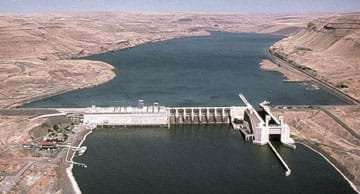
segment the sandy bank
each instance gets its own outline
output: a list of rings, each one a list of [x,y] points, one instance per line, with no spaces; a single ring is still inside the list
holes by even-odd
[[[285,66],[280,66],[268,60],[263,60],[260,64],[260,68],[265,71],[274,71],[282,73],[285,76],[286,80],[284,81],[291,81],[298,82],[310,80],[306,77],[301,74],[295,70],[287,67]]]

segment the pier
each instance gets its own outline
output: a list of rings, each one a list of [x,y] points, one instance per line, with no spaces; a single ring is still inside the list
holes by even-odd
[[[291,170],[281,156],[277,151],[270,141],[269,140],[268,144],[271,149],[275,154],[278,159],[286,170],[285,172],[285,176],[289,176],[291,174]]]

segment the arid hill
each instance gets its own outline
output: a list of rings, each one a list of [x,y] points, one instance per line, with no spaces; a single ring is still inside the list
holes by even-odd
[[[3,59],[12,59],[16,58],[21,59],[35,58],[43,60],[60,59],[65,59],[118,49],[125,48],[148,42],[187,36],[205,35],[210,31],[251,32],[267,33],[288,34],[298,31],[306,27],[306,23],[311,20],[311,16],[265,15],[207,14],[188,14],[184,13],[154,14],[108,13],[83,13],[81,14],[50,14],[28,15],[0,15],[0,57]]]
[[[306,29],[294,35],[277,42],[271,49],[274,53],[282,56],[289,61],[293,61],[298,65],[302,66],[310,72],[322,79],[329,82],[355,98],[360,99],[360,13],[355,13],[353,14],[348,14],[336,15],[325,17],[309,22]]]
[[[0,60],[0,107],[16,106],[29,101],[45,97],[48,95],[52,95],[86,87],[90,87],[96,85],[109,81],[115,77],[114,67],[106,63],[96,61],[78,60],[67,60],[47,61],[47,62],[36,60]]]

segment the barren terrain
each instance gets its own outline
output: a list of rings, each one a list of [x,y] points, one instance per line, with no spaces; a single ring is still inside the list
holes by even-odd
[[[335,85],[356,98],[360,99],[360,53],[359,14],[331,15],[256,15],[222,14],[170,13],[155,14],[127,13],[96,13],[64,14],[49,14],[19,15],[6,14],[0,15],[0,108],[11,108],[33,100],[80,88],[93,86],[111,80],[115,76],[112,65],[101,62],[72,59],[93,54],[127,48],[146,43],[182,37],[207,35],[211,31],[272,33],[292,36],[277,43],[272,47],[272,51],[289,61],[294,61],[299,65],[309,68],[309,72]],[[66,188],[68,184],[64,175],[64,165],[57,161],[46,161],[42,158],[32,158],[20,145],[42,135],[32,130],[46,120],[29,121],[26,115],[4,115],[0,113],[0,176],[13,176],[18,179],[17,192],[42,193],[49,192],[70,193],[72,188]],[[359,160],[359,139],[331,118],[322,110],[284,111],[280,110],[278,114],[284,114],[297,140],[304,142],[324,153],[359,187],[360,183]],[[348,125],[356,134],[360,133],[359,106],[328,107],[327,109]],[[278,66],[266,60],[261,68],[283,72],[289,80],[296,81],[306,79],[295,71]],[[310,23],[314,18],[320,18]],[[15,177],[19,172],[21,177]]]
[[[328,17],[324,17],[313,21],[308,24],[306,29],[296,34],[282,40],[278,42],[271,47],[271,52],[311,73],[321,79],[330,83],[358,100],[360,99],[360,13],[348,14],[336,15]]]
[[[285,116],[285,122],[290,126],[292,135],[295,136],[296,141],[305,143],[324,154],[328,158],[353,182],[358,189],[360,188],[360,139],[347,130],[326,113],[322,110],[277,110],[276,114]],[[326,107],[325,110],[339,118],[359,136],[360,134],[360,123],[358,118],[360,118],[360,106],[338,106],[336,107]]]
[[[101,62],[94,61],[76,60],[40,61],[41,60],[0,60],[0,107],[5,107],[14,106],[50,95],[64,92],[80,88],[88,87],[103,83],[115,77],[114,69],[111,65]]]
[[[0,193],[9,193],[10,191],[13,193],[73,193],[73,188],[69,181],[64,169],[69,166],[65,159],[66,152],[57,150],[56,156],[50,156],[50,151],[41,151],[46,154],[41,157],[36,156],[39,153],[29,147],[25,148],[24,145],[29,145],[35,141],[41,140],[48,130],[53,124],[70,122],[64,117],[33,119],[39,114],[34,111],[9,111],[1,110],[0,115]],[[87,131],[79,126],[74,132],[74,134],[70,134],[66,144],[77,145]]]
[[[355,13],[351,14],[343,14],[320,18],[309,23],[306,29],[296,34],[290,36],[274,44],[270,49],[271,53],[313,76],[334,86],[338,89],[358,100],[360,99],[360,13]],[[285,115],[286,121],[291,127],[291,131],[297,140],[306,144],[321,152],[327,157],[354,183],[358,190],[360,189],[360,111],[359,105],[354,105],[350,106],[334,106],[312,110],[283,110],[278,112]],[[286,65],[278,65],[266,60],[262,62],[261,68],[274,71],[278,71],[284,74],[289,80],[302,81],[312,80],[312,78],[303,73],[296,72],[296,70]]]
[[[0,189],[1,191],[6,193],[14,189],[18,192],[35,193],[51,191],[57,184],[56,179],[55,172],[54,170],[58,166],[48,162],[47,159],[32,157],[30,152],[23,149],[23,144],[31,142],[34,139],[39,138],[36,136],[32,136],[30,131],[46,121],[42,119],[30,121],[28,115],[0,116],[0,142],[1,140],[0,149],[0,168],[1,176],[5,179],[1,182]],[[36,192],[34,189],[38,189]]]

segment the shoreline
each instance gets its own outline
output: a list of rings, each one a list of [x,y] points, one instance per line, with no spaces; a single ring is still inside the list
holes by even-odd
[[[48,94],[43,96],[35,97],[25,101],[18,104],[14,104],[6,106],[6,108],[14,108],[39,100],[66,93],[82,89],[90,88],[95,87],[99,85],[104,84],[110,81],[116,77],[116,73],[115,72],[115,76],[111,79],[104,82],[93,85],[71,89],[59,91],[52,94]],[[311,150],[317,153],[321,156],[337,170],[350,185],[353,189],[356,192],[360,194],[356,187],[341,171],[341,170],[336,167],[336,165],[331,162],[324,154],[308,145],[304,143],[298,142],[296,142],[305,146]],[[73,166],[73,164],[69,164],[71,165],[65,169],[68,178],[72,186],[73,192],[76,193],[81,193],[80,187],[79,186],[72,172]],[[112,50],[109,50],[103,53],[110,52],[115,52],[119,50],[123,50],[143,45],[158,42],[180,38],[193,37],[200,36],[198,35],[190,36],[173,37],[168,39],[145,42],[134,46],[131,46],[124,48]],[[93,129],[92,129],[84,135],[82,134],[76,134],[82,139],[77,146],[81,146],[84,142],[86,140],[87,136],[91,134]],[[75,152],[73,152],[71,157],[70,160],[72,161],[75,156]],[[86,55],[88,56],[98,54],[102,54],[100,53],[93,53],[93,54]],[[75,60],[79,58],[74,58],[71,60]],[[204,36],[208,36],[206,35],[201,35]],[[76,142],[76,140],[73,142],[72,143]]]
[[[309,150],[314,152],[319,155],[337,171],[356,193],[360,194],[360,192],[357,187],[335,164],[331,160],[327,154],[322,152],[321,149],[318,150],[310,145],[307,144],[306,140],[300,141],[298,140],[294,143],[299,144],[304,146]],[[68,178],[72,187],[72,189],[75,194],[80,194],[82,193],[77,181],[73,174],[72,170],[74,165],[71,162],[70,166],[65,169]],[[81,140],[76,147],[80,147],[86,140],[88,136],[92,133],[95,128],[92,128],[83,136]],[[69,160],[72,162],[76,152],[72,152],[72,154]]]
[[[73,192],[77,194],[81,194],[82,193],[80,188],[77,182],[75,177],[74,176],[72,170],[74,165],[72,162],[65,170],[68,178],[72,187]],[[82,140],[78,143],[77,147],[79,147],[83,144],[89,134],[90,135],[93,131],[95,129],[91,128],[81,139]],[[76,151],[73,151],[69,160],[69,161],[73,162],[73,157],[74,159]]]
[[[357,193],[360,194],[360,192],[354,183],[338,168],[326,155],[327,155],[326,153],[322,153],[321,151],[314,148],[309,145],[306,144],[306,141],[302,142],[297,141],[296,144],[299,144],[304,146],[314,152],[318,154],[319,155],[333,167],[348,183],[353,190]]]
[[[161,39],[150,40],[146,42],[146,41],[138,44],[126,46],[127,47],[110,49],[108,50],[103,52],[99,52],[87,53],[88,54],[74,56],[57,60],[57,61],[62,60],[87,60],[81,58],[88,57],[94,55],[107,53],[112,52],[122,51],[128,49],[134,48],[136,47],[154,43],[177,39],[182,38],[187,38],[198,37],[209,36],[211,35],[211,31],[200,31],[200,32],[192,34],[185,34],[177,36],[171,37],[165,37]],[[111,81],[117,77],[116,70],[115,72],[116,67],[111,64],[107,63],[105,64],[109,65],[113,67],[114,76],[111,79],[101,82],[94,84],[76,87],[77,88],[70,88],[51,93],[43,95],[31,97],[29,99],[25,99],[18,102],[12,103],[4,106],[3,108],[5,109],[9,109],[18,108],[33,102],[59,95],[75,91],[82,89],[93,88]],[[105,63],[106,62],[100,61],[101,62]],[[228,32],[231,33],[233,32]],[[238,32],[241,33],[243,32]]]
[[[303,83],[308,81],[312,81],[320,86],[319,87],[334,95],[338,97],[345,102],[347,106],[357,106],[356,98],[351,104],[347,96],[350,96],[351,101],[351,95],[338,89],[334,86],[332,84],[328,83],[315,75],[310,75],[300,70],[296,67],[293,67],[288,61],[286,57],[282,58],[272,53],[270,49],[265,49],[265,59],[259,64],[260,68],[264,71],[273,71],[281,73],[287,80],[301,82]],[[359,188],[348,178],[349,174],[351,176],[353,175],[349,173],[345,173],[342,171],[347,171],[347,167],[342,165],[335,159],[328,159],[332,157],[319,147],[315,146],[311,146],[307,139],[301,139],[300,143],[298,138],[296,143],[301,144],[318,154],[324,159],[348,182],[351,187],[356,193],[360,194],[360,184]],[[332,107],[337,106],[335,105],[331,105]]]
[[[59,95],[83,89],[93,88],[111,81],[116,78],[117,75],[116,74],[114,70],[114,75],[111,79],[91,85],[87,85],[82,87],[79,87],[71,89],[72,88],[61,90],[56,92],[34,97],[27,100],[20,101],[20,102],[7,105],[2,108],[7,109],[15,109],[26,105],[33,102],[41,100]],[[107,65],[110,65],[114,67],[114,66],[110,64]]]
[[[292,69],[294,73],[295,72],[300,75],[300,81],[304,81],[308,80],[313,82],[317,84],[321,88],[343,100],[345,102],[350,105],[357,105],[359,104],[359,100],[354,97],[352,93],[345,92],[338,88],[328,81],[320,76],[312,74],[301,68],[303,66],[297,63],[290,60],[285,56],[284,57],[282,53],[278,53],[275,51],[270,47],[264,51],[267,60],[277,65],[278,68],[274,70],[286,75],[286,74],[290,75],[289,74],[285,72],[290,69]],[[292,78],[295,76],[291,76]],[[310,70],[312,70],[311,67]]]

